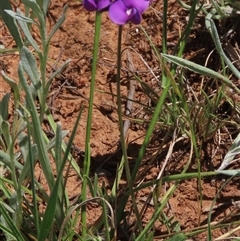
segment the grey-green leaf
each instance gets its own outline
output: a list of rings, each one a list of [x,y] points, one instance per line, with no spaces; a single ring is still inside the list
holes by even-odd
[[[49,43],[52,37],[57,30],[58,30],[65,20],[66,16],[65,17],[66,13],[67,9],[68,9],[68,5],[65,5],[63,9],[63,13],[62,15],[58,20],[51,31],[48,38],[47,43]]]
[[[33,10],[37,17],[40,23],[41,27],[44,27],[45,25],[44,16],[40,7],[37,3],[36,0],[22,0],[22,3],[29,7]]]
[[[0,128],[2,131],[4,138],[4,140],[8,148],[10,147],[12,143],[12,139],[10,133],[10,125],[7,121],[3,121]]]
[[[43,133],[40,122],[38,114],[36,109],[35,104],[30,91],[29,86],[26,80],[22,64],[22,61],[19,62],[18,72],[19,78],[23,88],[26,94],[26,98],[29,105],[31,117],[32,117],[33,133],[33,138],[35,142],[38,147],[38,151],[39,161],[41,165],[44,174],[46,178],[48,184],[50,188],[51,191],[53,187],[55,182],[54,179],[51,166],[46,147],[46,144],[44,140]]]
[[[48,9],[50,4],[50,0],[44,0],[43,3],[43,12],[45,16],[46,17]]]
[[[0,210],[1,216],[2,214],[9,228],[9,234],[15,238],[16,240],[20,241],[24,241],[24,239],[21,234],[19,230],[17,228],[15,224],[11,218],[9,214],[5,208],[2,202],[0,202]]]
[[[41,88],[41,85],[40,78],[38,70],[37,63],[34,56],[33,55],[29,49],[24,46],[21,50],[20,55],[21,60],[23,68],[29,76],[33,84],[37,91]]]
[[[163,58],[182,67],[184,67],[196,73],[211,77],[215,79],[219,79],[220,80],[225,84],[231,88],[236,91],[236,93],[240,94],[240,90],[238,89],[236,85],[235,85],[226,77],[222,75],[217,72],[213,71],[213,70],[208,68],[192,62],[188,60],[186,60],[182,58],[171,55],[166,54],[162,54]]]
[[[240,176],[240,170],[238,169],[236,170],[218,170],[217,172],[224,175],[233,176]]]
[[[2,116],[2,119],[6,121],[8,118],[8,105],[10,97],[10,93],[7,93],[7,94],[3,96],[2,101],[0,101],[0,116]]]
[[[53,79],[59,74],[62,73],[62,72],[68,65],[71,61],[72,60],[68,60],[64,62],[55,72],[50,75],[52,76],[50,76],[46,86],[47,91],[49,89]]]
[[[12,10],[11,4],[9,0],[1,0],[0,9],[0,15],[2,19],[6,25],[8,29],[15,41],[19,50],[21,49],[23,45],[23,41],[18,28],[16,22],[6,11],[7,10]]]
[[[5,10],[5,12],[6,12],[13,18],[17,20],[19,20],[23,21],[27,23],[36,24],[32,19],[25,16],[17,13],[11,10]]]
[[[39,241],[45,241],[47,238],[49,234],[50,229],[53,228],[52,226],[54,218],[55,214],[56,215],[55,211],[57,208],[57,203],[61,188],[60,184],[62,179],[62,175],[60,175],[60,171],[62,174],[62,169],[60,169],[58,170],[59,174],[56,180],[55,184],[51,193],[49,201],[47,205],[46,210],[44,214],[38,238]],[[56,136],[56,144],[57,152],[60,152],[59,154],[61,155],[61,137],[62,135],[61,130],[61,126],[59,125],[57,125]]]
[[[28,41],[36,51],[37,53],[41,53],[41,52],[36,42],[33,38],[29,30],[28,26],[26,22],[21,20],[18,20],[18,22],[24,34]],[[17,13],[22,16],[24,16],[22,12],[18,9],[17,8]]]
[[[13,80],[6,75],[4,71],[1,71],[1,73],[3,77],[4,80],[9,84],[13,91],[14,95],[14,101],[18,102],[20,99],[20,91],[21,89],[19,85]]]

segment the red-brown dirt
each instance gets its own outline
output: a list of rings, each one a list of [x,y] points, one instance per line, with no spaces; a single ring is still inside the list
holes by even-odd
[[[70,58],[71,62],[63,73],[54,80],[48,100],[48,104],[56,121],[60,121],[64,130],[72,131],[81,103],[87,106],[90,86],[91,63],[93,44],[95,14],[87,12],[83,9],[82,4],[74,0],[53,0],[51,4],[48,15],[48,24],[51,28],[60,16],[64,5],[68,2],[69,8],[66,15],[66,20],[51,41],[48,71],[51,72],[55,65],[59,65]],[[92,171],[109,157],[108,163],[119,162],[121,157],[119,149],[119,135],[116,96],[116,83],[115,79],[116,67],[117,36],[118,30],[117,26],[108,19],[107,13],[102,13],[102,25],[97,74],[97,79],[94,103],[91,138]],[[181,230],[191,230],[201,225],[206,225],[210,207],[224,179],[205,178],[201,182],[202,186],[202,202],[199,193],[199,185],[196,179],[192,179],[181,182],[164,211],[167,216],[179,222]],[[160,85],[142,61],[140,55],[145,60],[147,64],[154,72],[156,76],[160,73],[158,61],[153,53],[147,40],[137,26],[129,24],[124,26],[123,37],[123,48],[128,47],[131,53],[135,71],[142,72],[142,80],[157,91]],[[238,186],[239,178],[233,178],[218,195],[216,202],[218,206],[212,215],[212,221],[220,221],[230,213],[236,214],[231,216],[233,220],[238,218],[238,208],[232,204],[230,200],[239,201],[240,193]],[[193,29],[185,54],[186,58],[203,63],[210,51],[214,48],[210,37],[207,32],[203,30],[202,20],[198,19],[199,32]],[[143,25],[146,29],[159,50],[161,49],[162,17],[163,6],[161,1],[155,1],[152,6],[143,16]],[[168,38],[169,52],[171,52],[178,40],[186,22],[187,13],[174,1],[169,1],[169,15]],[[209,165],[209,159],[217,146],[213,140],[205,146],[206,152],[203,156],[202,170],[209,171],[210,167],[214,168],[218,167],[231,143],[226,141],[219,149]],[[174,151],[169,163],[166,174],[177,173],[181,171],[189,156],[189,143],[182,142]],[[142,143],[146,126],[138,124],[132,124],[128,130],[129,156],[134,160]],[[16,52],[0,56],[0,67],[11,77],[17,81],[17,70],[19,56]],[[87,107],[83,112],[74,142],[75,147],[84,151],[87,114]],[[71,198],[79,194],[81,183],[73,171],[68,178],[67,189]],[[0,44],[7,48],[14,48],[14,43],[5,25],[0,21]],[[144,176],[144,181],[155,180],[161,168],[161,162],[166,156],[159,156],[160,167],[155,162]],[[127,71],[122,70],[121,93],[124,98],[128,96],[129,80]],[[144,189],[137,194],[137,203],[140,210],[147,196],[152,190]],[[89,223],[94,222],[102,212],[91,205],[88,211]],[[168,233],[162,222],[160,218],[155,224],[156,237]],[[136,86],[135,100],[143,103],[148,101],[140,86]],[[135,103],[133,111],[136,117],[150,119],[149,115]],[[147,224],[155,210],[152,204],[148,206],[143,218],[143,224]],[[0,99],[11,90],[9,86],[0,78]],[[217,238],[228,230],[219,228],[213,231],[213,237]],[[146,161],[155,150],[152,144],[147,150]],[[192,83],[193,90],[199,89],[201,79],[198,83],[195,78]],[[192,240],[206,240],[206,232],[204,232]],[[127,53],[123,52],[123,68],[127,68]],[[111,187],[111,179],[100,177],[99,184],[104,180]],[[40,43],[39,35],[35,31],[34,38]],[[41,175],[41,170],[36,166],[36,176]],[[167,190],[172,184],[166,184],[161,191]],[[196,171],[196,166],[192,165],[190,171]],[[125,103],[123,99],[123,110],[125,110]],[[47,124],[45,130],[50,131]],[[80,167],[82,159],[78,160]]]

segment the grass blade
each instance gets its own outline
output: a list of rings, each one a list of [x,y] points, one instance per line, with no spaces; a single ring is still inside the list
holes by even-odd
[[[44,214],[39,233],[38,238],[39,241],[45,241],[47,238],[51,229],[53,228],[52,226],[54,219],[55,215],[55,211],[57,207],[57,202],[60,195],[59,194],[59,189],[62,177],[62,175],[60,174],[62,170],[59,170],[58,172],[58,176],[50,196],[49,201],[47,205],[46,210]],[[57,125],[56,134],[56,157],[60,158],[61,148],[61,135],[62,137],[61,129],[60,125]],[[59,152],[60,149],[60,154]]]
[[[192,62],[182,58],[166,54],[162,54],[163,58],[167,59],[167,60],[176,64],[180,66],[188,69],[194,72],[202,75],[207,76],[212,78],[221,80],[222,82],[231,88],[236,91],[236,93],[240,94],[240,91],[235,84],[232,83],[229,79],[222,75],[217,72],[213,71],[213,70],[208,68]]]
[[[5,229],[5,231],[8,231],[8,234],[12,236],[19,241],[24,241],[24,239],[22,235],[21,234],[13,221],[10,216],[7,212],[5,208],[4,207],[2,202],[0,202],[0,213],[4,218],[5,219],[7,226],[8,224],[9,229]]]

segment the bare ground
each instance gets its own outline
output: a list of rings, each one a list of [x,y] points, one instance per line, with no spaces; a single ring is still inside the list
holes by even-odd
[[[53,38],[50,47],[50,59],[48,68],[49,74],[58,65],[68,59],[72,60],[67,69],[53,81],[48,100],[48,104],[56,121],[60,121],[64,129],[71,131],[74,125],[81,103],[87,106],[90,84],[90,69],[93,44],[95,13],[88,13],[82,7],[81,2],[53,0],[48,15],[49,27],[53,26],[61,14],[63,6],[68,2],[69,7],[65,23]],[[119,148],[119,136],[116,98],[111,94],[116,94],[116,83],[115,79],[116,67],[117,26],[109,21],[107,13],[103,13],[101,39],[98,65],[96,90],[94,100],[91,141],[92,169],[92,175],[97,167],[103,163],[110,176],[98,178],[100,184],[103,180],[110,189],[112,182],[112,178],[115,174],[114,165],[120,161],[121,155]],[[164,211],[168,217],[172,217],[179,222],[181,230],[192,230],[197,227],[206,225],[210,207],[218,192],[215,209],[212,215],[212,221],[227,221],[230,217],[233,221],[238,219],[238,207],[231,202],[240,200],[239,179],[235,178],[226,185],[223,190],[218,193],[219,188],[225,179],[206,178],[201,181],[202,187],[202,202],[199,193],[199,186],[196,179],[192,179],[181,182]],[[139,71],[143,81],[160,93],[160,85],[140,57],[141,56],[157,77],[160,73],[159,64],[146,39],[136,25],[125,25],[123,36],[123,48],[129,47],[135,71]],[[188,42],[185,55],[187,59],[203,64],[214,47],[208,32],[204,28],[203,19],[199,18]],[[217,135],[205,142],[202,153],[202,170],[209,171],[218,167],[231,143],[228,137],[228,131],[220,130],[226,137],[219,145]],[[183,11],[174,1],[170,1],[169,12],[168,38],[169,52],[173,50],[186,23],[187,12]],[[162,2],[156,1],[153,6],[143,16],[143,24],[154,43],[161,51],[162,13]],[[180,173],[189,156],[190,148],[188,141],[183,139],[175,147],[164,175]],[[145,133],[146,125],[132,123],[128,131],[129,157],[133,162],[137,154]],[[77,149],[76,156],[81,167],[83,156],[79,153],[84,150],[87,113],[87,108],[85,108],[75,137],[74,144]],[[13,78],[17,79],[17,67],[19,59],[18,52],[0,56],[0,68]],[[158,174],[170,143],[166,145],[165,151],[157,155],[156,162],[151,165],[147,173],[141,176],[142,181],[154,180]],[[79,194],[81,182],[72,170],[68,176],[67,189],[71,198]],[[129,87],[129,81],[127,67],[128,56],[124,51],[123,58],[122,86],[122,96],[127,98]],[[0,21],[0,44],[7,48],[14,48],[14,43],[6,27]],[[152,143],[147,150],[145,163],[151,160],[159,145],[158,138],[162,138],[162,134],[155,133]],[[150,119],[151,115],[138,105],[134,104],[132,117]],[[93,223],[102,212],[93,205],[89,207],[88,212],[89,223]],[[161,218],[155,224],[156,241],[158,236],[168,233]],[[137,201],[140,210],[151,190],[143,189],[137,195]],[[197,76],[189,74],[189,81],[193,90],[197,92],[201,84],[201,79]],[[146,103],[148,99],[139,85],[136,85],[135,100]],[[147,224],[154,211],[154,207],[149,203],[143,217],[143,224]],[[0,98],[11,90],[6,83],[0,78]],[[209,67],[218,68],[217,56],[213,55],[208,62]],[[213,231],[213,237],[218,237],[233,227],[229,226],[228,230],[219,228]],[[206,240],[206,231],[196,236],[195,240]],[[36,176],[41,176],[41,169],[36,166]],[[160,192],[167,190],[171,184],[165,184]],[[189,172],[197,170],[194,161]],[[40,43],[39,35],[36,31],[33,36]],[[51,133],[49,125],[45,123],[45,131]],[[126,104],[123,100],[123,111]],[[122,179],[122,184],[126,183]]]

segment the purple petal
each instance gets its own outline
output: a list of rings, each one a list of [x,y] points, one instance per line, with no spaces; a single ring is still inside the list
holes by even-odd
[[[97,4],[95,0],[83,0],[83,6],[86,10],[91,12],[92,11],[96,11],[97,9]]]
[[[111,3],[111,1],[109,0],[97,0],[98,3],[96,4],[98,5],[97,8],[99,11],[100,11],[108,7]]]
[[[135,24],[140,24],[141,20],[141,13],[138,11],[136,11],[135,14],[134,13],[130,19],[131,22]]]
[[[123,1],[128,8],[135,8],[142,13],[149,7],[150,1],[148,0],[123,0]]]
[[[110,5],[109,10],[109,18],[115,23],[119,25],[122,25],[128,22],[129,20],[129,15],[127,13],[128,8],[126,6],[122,0],[116,0]]]

